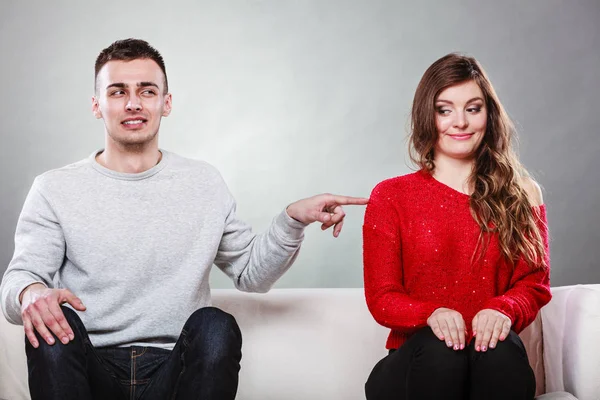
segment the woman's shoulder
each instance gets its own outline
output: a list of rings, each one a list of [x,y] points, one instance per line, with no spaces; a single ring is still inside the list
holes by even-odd
[[[420,171],[407,174],[390,178],[382,181],[377,184],[373,190],[374,194],[382,192],[385,193],[392,193],[405,192],[412,189],[418,184],[423,181],[422,172]]]
[[[542,191],[540,185],[536,181],[529,177],[524,177],[522,180],[522,186],[525,191],[528,198],[529,202],[532,206],[543,206],[543,198]]]
[[[422,172],[418,171],[415,172],[387,179],[378,183],[371,192],[370,198],[373,200],[393,200],[394,203],[398,202],[402,202],[408,199],[411,199],[422,194],[422,188],[426,178],[424,177]]]

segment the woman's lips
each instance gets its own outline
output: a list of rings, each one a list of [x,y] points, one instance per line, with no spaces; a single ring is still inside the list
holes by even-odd
[[[467,140],[473,136],[475,134],[473,133],[464,133],[459,134],[453,134],[447,135],[456,140]]]

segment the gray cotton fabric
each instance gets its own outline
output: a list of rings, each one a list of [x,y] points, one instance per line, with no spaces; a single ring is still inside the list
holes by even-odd
[[[50,287],[67,288],[80,297],[88,310],[78,312],[95,347],[140,345],[172,348],[187,318],[197,309],[211,304],[209,275],[214,263],[231,278],[238,290],[265,293],[290,266],[299,252],[306,225],[294,220],[283,210],[263,234],[254,234],[248,225],[236,217],[236,203],[218,171],[206,162],[192,160],[161,150],[163,155],[160,163],[145,172],[133,174],[119,173],[103,167],[95,161],[96,151],[85,160],[42,174],[36,178],[27,197],[16,228],[14,255],[0,285],[2,310],[10,323],[22,324],[18,296],[25,287],[38,281]]]

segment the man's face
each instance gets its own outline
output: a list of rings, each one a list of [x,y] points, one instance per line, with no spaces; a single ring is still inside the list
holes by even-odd
[[[92,99],[92,110],[96,118],[104,119],[108,142],[114,142],[122,146],[142,146],[157,139],[161,118],[170,114],[171,110],[171,94],[165,94],[165,77],[157,63],[150,59],[138,59],[130,61],[110,61],[103,66],[97,76],[96,94]]]

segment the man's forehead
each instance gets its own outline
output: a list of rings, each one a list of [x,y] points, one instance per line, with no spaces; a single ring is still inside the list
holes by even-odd
[[[151,82],[155,83],[161,87],[164,85],[164,76],[160,68],[157,63],[150,59],[139,59],[129,61],[115,60],[107,62],[101,69],[98,74],[98,78],[102,82],[101,87],[116,83],[123,83],[135,86],[141,82]]]

